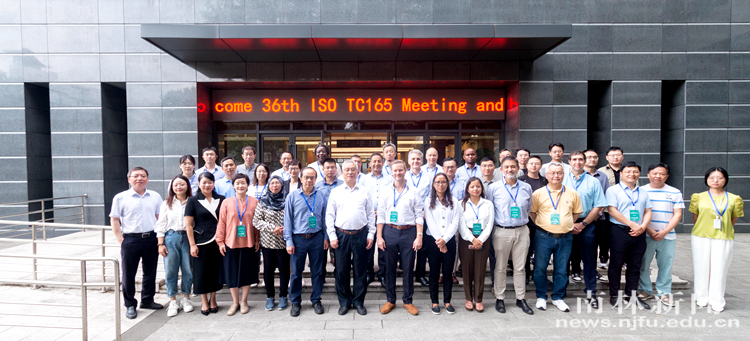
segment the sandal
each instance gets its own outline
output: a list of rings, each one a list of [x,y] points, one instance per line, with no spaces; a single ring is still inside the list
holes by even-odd
[[[473,303],[470,301],[466,301],[465,306],[466,310],[468,311],[472,311],[474,308]]]
[[[480,313],[484,311],[484,307],[482,303],[476,303],[476,311]]]

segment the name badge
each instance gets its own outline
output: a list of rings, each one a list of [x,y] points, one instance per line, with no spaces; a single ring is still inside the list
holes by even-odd
[[[557,213],[552,213],[550,217],[550,221],[552,225],[560,225],[560,215]]]
[[[237,237],[246,237],[246,228],[244,225],[241,225],[237,226]]]
[[[719,218],[717,218],[713,220],[713,225],[714,229],[720,230],[722,226],[722,220]]]
[[[516,206],[511,206],[510,209],[510,217],[513,218],[520,218],[520,207]]]
[[[640,214],[638,210],[631,209],[629,212],[630,212],[630,220],[636,222],[640,220]]]
[[[390,214],[390,222],[393,223],[397,223],[398,221],[398,212],[396,211],[391,211]]]
[[[308,228],[313,229],[317,227],[317,221],[316,217],[312,216],[308,218]]]
[[[474,223],[472,229],[472,233],[475,235],[480,235],[482,231],[482,228],[481,223]]]

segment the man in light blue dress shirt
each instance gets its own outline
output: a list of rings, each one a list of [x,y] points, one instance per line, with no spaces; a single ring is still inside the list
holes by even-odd
[[[226,157],[221,160],[221,164],[222,170],[225,174],[225,178],[217,179],[215,183],[215,191],[226,198],[230,198],[236,195],[233,185],[233,180],[236,174],[236,164],[232,157]]]
[[[224,177],[225,175],[221,168],[216,164],[216,160],[219,156],[215,147],[208,147],[203,149],[202,153],[202,157],[205,163],[205,165],[197,170],[196,171],[197,175],[201,173],[206,172],[212,173],[217,180]]]

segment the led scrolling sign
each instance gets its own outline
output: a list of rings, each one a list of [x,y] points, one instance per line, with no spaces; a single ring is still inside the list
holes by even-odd
[[[214,90],[211,95],[212,103],[199,103],[197,107],[199,112],[211,111],[213,119],[219,121],[279,121],[302,120],[314,121],[341,120],[479,120],[504,120],[507,107],[518,107],[513,99],[505,98],[505,89],[433,89],[375,90],[332,89],[328,90]]]

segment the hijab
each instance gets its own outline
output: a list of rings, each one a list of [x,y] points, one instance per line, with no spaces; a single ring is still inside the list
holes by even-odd
[[[270,185],[267,189],[260,201],[262,205],[266,206],[274,210],[278,211],[284,209],[285,201],[287,193],[282,178],[277,175],[273,175],[268,181],[269,185],[272,179],[276,179],[282,184],[280,192],[274,194],[270,189]]]

